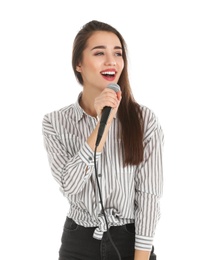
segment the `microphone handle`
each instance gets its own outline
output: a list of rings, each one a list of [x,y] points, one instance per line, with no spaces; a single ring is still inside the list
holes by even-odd
[[[99,144],[101,139],[104,132],[105,127],[107,123],[107,121],[109,117],[111,111],[111,107],[106,106],[106,107],[103,108],[102,113],[101,119],[100,122],[100,126],[99,126],[97,138],[96,143],[96,148]]]

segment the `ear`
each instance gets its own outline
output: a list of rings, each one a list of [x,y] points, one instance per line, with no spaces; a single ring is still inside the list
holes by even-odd
[[[81,65],[80,64],[76,66],[76,70],[77,72],[81,72]]]

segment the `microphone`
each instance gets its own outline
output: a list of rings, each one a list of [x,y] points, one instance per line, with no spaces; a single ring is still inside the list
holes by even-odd
[[[108,119],[112,108],[111,107],[105,106],[102,111],[102,117],[101,115],[100,125],[98,131],[96,142],[96,147],[98,146],[103,135],[105,127],[107,123],[107,121]],[[119,90],[120,92],[120,86],[118,84],[114,83],[110,83],[107,87],[113,90],[117,93]]]

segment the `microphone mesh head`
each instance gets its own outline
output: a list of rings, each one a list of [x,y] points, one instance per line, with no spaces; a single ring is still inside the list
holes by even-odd
[[[116,92],[120,91],[120,86],[118,84],[114,83],[110,83],[110,85],[109,83],[107,87],[115,91]]]

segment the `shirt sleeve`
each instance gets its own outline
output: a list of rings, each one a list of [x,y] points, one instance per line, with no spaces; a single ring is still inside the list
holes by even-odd
[[[162,152],[163,148],[164,138],[163,132],[158,120],[153,113],[148,111],[148,116],[145,117],[145,121],[146,127],[144,137],[144,160],[137,168],[135,180],[136,184],[135,189],[136,194],[135,199],[135,227],[136,231],[135,244],[135,249],[141,250],[145,250],[150,251],[152,248],[153,240],[157,223],[160,217],[160,205],[159,205],[163,190],[163,173]]]
[[[57,116],[52,116],[49,114],[44,116],[42,124],[42,129],[44,141],[44,146],[47,152],[49,162],[52,174],[55,179],[60,185],[60,189],[64,195],[71,195],[76,194],[82,191],[86,183],[92,175],[94,168],[94,153],[87,143],[87,142],[84,143],[76,154],[72,154],[71,150],[72,140],[70,140],[71,136],[66,134],[65,135],[65,143],[62,139],[61,136],[58,132],[58,128],[60,129],[62,126],[59,121],[59,117],[56,118],[56,120],[52,120]],[[96,158],[97,162],[101,153],[96,153]]]

